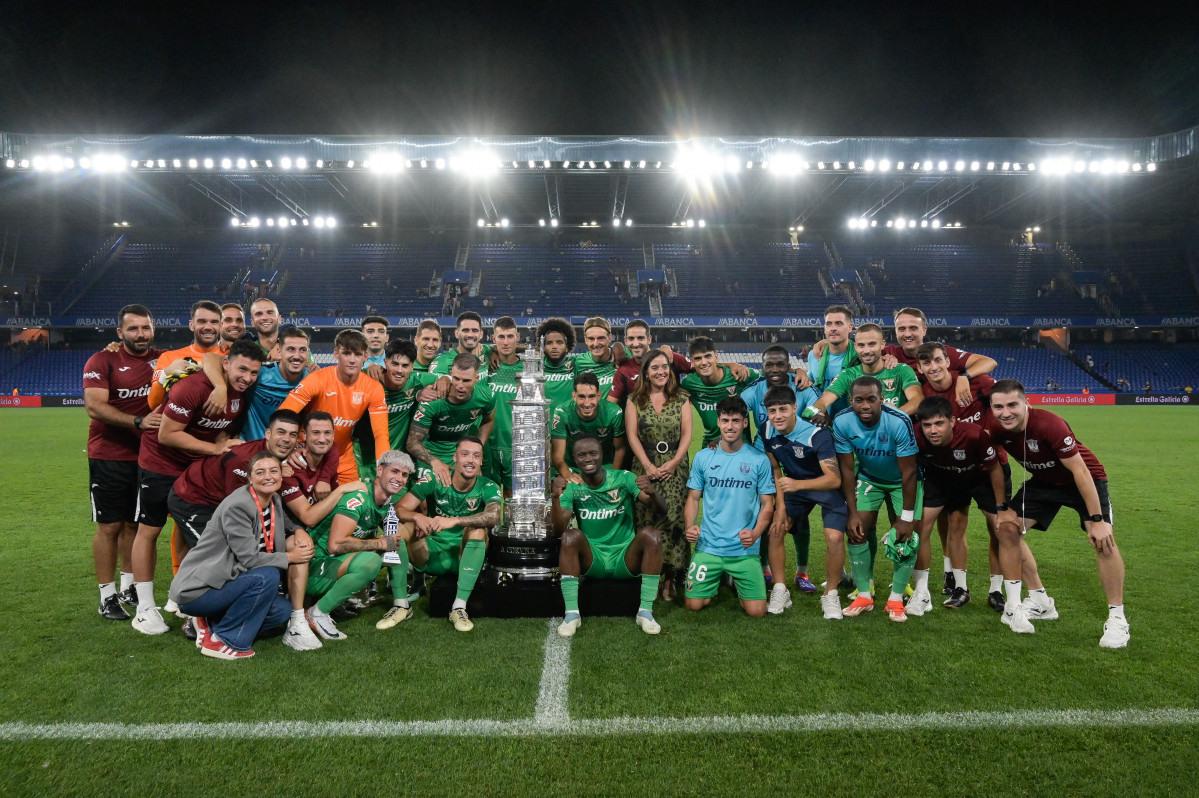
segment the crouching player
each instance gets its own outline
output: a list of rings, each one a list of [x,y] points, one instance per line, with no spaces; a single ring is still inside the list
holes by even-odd
[[[763,401],[768,419],[757,440],[763,446],[772,466],[777,491],[773,521],[770,528],[769,547],[771,571],[778,574],[785,565],[785,536],[802,520],[806,520],[814,506],[821,506],[826,544],[826,591],[821,600],[824,618],[832,620],[843,618],[837,587],[844,564],[847,505],[840,492],[841,476],[832,434],[825,428],[816,426],[798,417],[796,394],[789,385],[778,385],[767,389]],[[780,581],[773,584],[767,610],[772,614],[780,614],[792,604],[786,585]]]
[[[641,576],[641,601],[634,621],[646,634],[658,634],[662,628],[653,617],[652,604],[658,590],[662,559],[661,533],[657,528],[647,526],[635,532],[633,500],[653,506],[664,515],[667,510],[665,500],[653,489],[650,477],[604,466],[602,445],[598,437],[585,432],[571,442],[573,458],[582,482],[569,482],[562,476],[554,478],[552,520],[555,531],[562,535],[560,554],[561,587],[565,606],[564,620],[557,630],[562,637],[572,637],[581,623],[578,601],[580,575],[601,579],[632,579]],[[568,526],[572,513],[576,519],[576,527]]]
[[[720,439],[718,447],[701,449],[693,462],[687,485],[689,489],[684,512],[687,541],[698,544],[687,574],[685,607],[696,612],[708,605],[717,592],[722,574],[727,573],[732,577],[742,607],[750,617],[764,617],[767,607],[767,596],[759,559],[760,539],[768,530],[773,517],[775,486],[770,462],[766,456],[745,441],[745,431],[748,426],[748,409],[741,397],[729,397],[720,401],[716,408]],[[702,497],[704,510],[702,525],[695,524]]]
[[[411,529],[402,529],[400,534],[407,538],[407,555],[418,572],[435,576],[453,573],[457,575],[457,588],[449,619],[457,631],[468,632],[474,629],[466,608],[484,562],[487,536],[499,520],[502,497],[499,485],[480,474],[483,461],[483,443],[478,437],[469,434],[458,441],[453,456],[453,471],[447,484],[442,484],[430,468],[421,468],[417,481],[396,507],[397,517]],[[406,563],[403,571],[393,572],[393,585],[405,585]],[[417,512],[421,501],[426,502],[426,513]]]
[[[842,491],[848,506],[847,528],[851,569],[859,594],[843,613],[852,617],[873,610],[873,560],[877,547],[876,528],[878,511],[885,503],[892,515],[894,531],[892,550],[902,552],[902,558],[896,561],[891,592],[885,608],[889,616],[895,622],[907,621],[902,596],[916,561],[916,547],[906,545],[914,535],[915,517],[921,513],[922,490],[916,462],[917,447],[912,423],[906,414],[883,402],[883,384],[874,376],[861,376],[850,385],[850,408],[838,414],[833,421],[834,442],[841,471]],[[893,518],[898,504],[899,518]]]
[[[329,614],[376,578],[382,565],[381,553],[404,549],[402,535],[379,535],[379,531],[397,498],[404,491],[413,467],[412,459],[404,452],[389,450],[377,460],[375,479],[366,481],[367,489],[350,492],[343,496],[333,511],[311,531],[317,552],[310,566],[307,594],[319,600],[306,611],[309,623],[319,636],[327,640],[344,640],[348,636],[338,628]],[[391,567],[393,590],[406,594],[407,563]]]

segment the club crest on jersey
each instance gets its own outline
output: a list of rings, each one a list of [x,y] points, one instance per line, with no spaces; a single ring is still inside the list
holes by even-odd
[[[429,483],[432,479],[432,471],[425,470],[421,472],[416,484],[425,484]]]
[[[878,438],[879,443],[883,444],[887,444],[890,440],[890,435],[884,431],[879,433]]]
[[[620,490],[618,489],[608,490],[607,494],[610,500],[614,502],[620,499]]]
[[[805,449],[802,445],[796,445],[792,447],[794,455],[797,459],[803,458]]]
[[[1035,453],[1039,453],[1039,442],[1036,440],[1027,440],[1027,446],[1028,450]]]
[[[481,410],[476,409],[471,411],[470,412],[470,416],[472,420],[479,418],[481,414]]]
[[[1063,449],[1067,449],[1074,444],[1074,439],[1070,436],[1066,436],[1063,441]]]
[[[595,431],[597,436],[604,437],[608,435],[611,430],[607,427],[598,427]]]
[[[953,455],[955,460],[964,461],[966,458],[966,452],[963,450],[953,449]]]
[[[896,382],[896,378],[884,378],[882,381],[884,388],[887,392],[892,392],[895,390]]]
[[[356,509],[361,506],[363,503],[362,499],[358,497],[355,497],[348,500],[346,504],[347,509],[352,510]]]
[[[360,391],[356,391],[352,393],[352,404],[357,405],[362,404],[364,396],[364,392]]]
[[[240,398],[234,399],[230,402],[230,412],[235,413],[239,412],[240,404]]]
[[[469,498],[465,500],[466,507],[473,512],[477,509],[478,505],[478,498]]]
[[[729,396],[735,396],[737,390],[735,386],[727,386],[726,389]]]
[[[751,467],[749,463],[740,463],[740,471],[747,474],[751,472]]]

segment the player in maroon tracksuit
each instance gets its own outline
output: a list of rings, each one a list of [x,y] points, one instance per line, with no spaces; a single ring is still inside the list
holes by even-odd
[[[169,631],[154,602],[153,587],[157,540],[168,514],[166,500],[175,479],[195,460],[207,455],[222,454],[241,442],[228,436],[229,430],[246,408],[242,395],[255,381],[266,354],[255,341],[239,340],[230,347],[223,364],[227,393],[224,407],[212,414],[204,407],[214,385],[203,372],[187,376],[171,387],[164,403],[160,426],[144,435],[139,456],[138,529],[133,548],[134,574],[138,598],[138,611],[132,626],[145,634],[161,634]]]
[[[1075,511],[1097,555],[1098,573],[1108,601],[1109,615],[1100,644],[1104,648],[1122,648],[1129,642],[1129,628],[1123,605],[1124,564],[1112,531],[1112,512],[1105,470],[1094,454],[1076,439],[1068,424],[1060,417],[1049,411],[1029,407],[1023,386],[1016,380],[1000,380],[993,388],[990,400],[993,418],[986,425],[993,438],[1029,472],[1029,478],[1010,502],[1020,518],[1020,529],[1046,529],[1063,506]],[[1003,620],[1016,631],[1033,632],[1028,605],[1035,600],[1020,603],[1021,563],[1016,553],[1016,536],[1000,533],[1000,555],[1004,573],[1007,598]]]
[[[152,412],[147,401],[156,360],[162,350],[152,348],[154,329],[151,313],[145,306],[135,304],[122,307],[117,318],[118,349],[96,353],[85,364],[82,383],[85,407],[91,420],[87,443],[90,495],[93,519],[97,526],[92,548],[100,595],[99,615],[111,620],[128,620],[129,616],[120,601],[135,605],[131,552],[136,529],[135,511],[138,488],[137,460],[142,432],[158,427],[162,414]],[[119,592],[113,580],[119,552],[122,568]]]

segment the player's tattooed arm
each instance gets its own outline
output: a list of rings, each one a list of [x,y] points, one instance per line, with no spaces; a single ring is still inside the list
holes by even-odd
[[[429,428],[414,424],[410,428],[406,446],[407,451],[415,460],[427,464],[433,472],[435,476],[442,485],[449,484],[451,477],[448,467],[429,452],[424,443],[428,436]]]
[[[348,516],[338,515],[334,520],[331,526],[328,544],[328,551],[335,556],[352,553],[367,551],[379,552],[394,551],[401,543],[398,535],[361,539],[354,537],[353,533],[356,527],[356,522]]]
[[[481,512],[467,516],[460,516],[453,519],[454,525],[466,528],[482,528],[489,529],[495,526],[498,522],[500,514],[500,503],[492,502],[487,504]]]

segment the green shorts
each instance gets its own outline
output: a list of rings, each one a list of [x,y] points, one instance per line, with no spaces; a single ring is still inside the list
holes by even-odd
[[[351,557],[354,553],[334,556],[316,556],[309,563],[309,574],[305,589],[306,594],[312,596],[322,596],[330,590],[338,578],[338,572],[342,564]]]
[[[462,543],[462,528],[454,528],[449,530],[445,530],[425,538],[429,554],[428,560],[423,565],[415,568],[419,572],[435,576],[447,574],[457,574],[459,569]]]
[[[859,476],[856,486],[856,504],[859,512],[877,512],[885,502],[897,517],[903,509],[902,485],[877,483]],[[918,481],[915,505],[913,509],[915,519],[919,520],[922,514],[924,490],[922,481]]]
[[[512,487],[512,464],[511,451],[493,448],[489,445],[484,452],[483,475],[510,491]]]
[[[693,556],[688,572],[685,593],[685,597],[701,599],[714,597],[718,591],[722,574],[729,574],[732,578],[740,600],[764,600],[768,597],[760,561],[758,555],[726,556],[711,555],[705,552],[696,552]]]
[[[632,541],[622,546],[605,546],[591,545],[593,560],[591,565],[583,575],[584,577],[600,579],[632,579],[636,577],[628,568],[625,562],[625,556]]]

